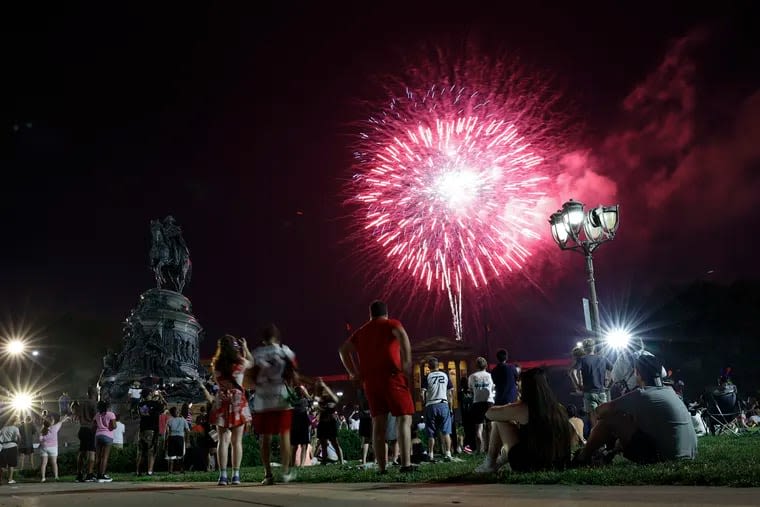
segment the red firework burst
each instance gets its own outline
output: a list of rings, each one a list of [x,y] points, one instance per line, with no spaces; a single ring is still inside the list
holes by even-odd
[[[461,295],[465,286],[480,289],[507,273],[521,269],[531,255],[531,243],[538,239],[544,217],[537,207],[549,184],[544,162],[546,147],[540,111],[530,109],[537,101],[510,96],[503,87],[496,90],[482,90],[483,81],[472,84],[465,81],[456,84],[434,85],[419,90],[406,86],[404,96],[392,97],[389,106],[367,119],[357,154],[357,164],[351,190],[361,226],[373,239],[371,249],[391,260],[393,266],[430,290],[440,290],[448,293],[457,337],[461,336]]]

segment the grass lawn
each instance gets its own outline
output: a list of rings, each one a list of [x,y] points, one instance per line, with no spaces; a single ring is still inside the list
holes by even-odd
[[[633,464],[619,456],[608,467],[574,469],[557,472],[523,473],[506,472],[498,477],[494,475],[476,475],[471,472],[482,458],[469,456],[462,462],[425,464],[414,474],[401,474],[392,467],[388,475],[380,476],[373,470],[359,470],[356,465],[341,467],[337,465],[307,467],[299,470],[297,482],[317,483],[334,482],[389,482],[466,483],[498,482],[515,484],[616,485],[696,485],[741,487],[760,486],[760,431],[737,436],[701,437],[699,441],[699,457],[693,461],[641,466]],[[216,482],[217,473],[191,473],[170,475],[161,472],[151,477],[117,473],[112,474],[115,481]],[[242,470],[243,482],[258,482],[264,477],[263,467],[249,467]],[[281,476],[275,468],[275,479]],[[63,480],[73,480],[73,476]]]

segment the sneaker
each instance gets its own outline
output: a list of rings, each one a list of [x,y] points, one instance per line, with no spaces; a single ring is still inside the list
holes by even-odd
[[[81,474],[77,474],[75,481],[79,483],[81,483],[85,482],[85,479],[83,475]]]
[[[504,453],[500,453],[495,462],[495,466],[498,470],[499,469],[508,463],[508,454]]]
[[[262,485],[274,485],[274,481],[272,476],[266,476],[261,482]]]
[[[109,483],[113,481],[113,480],[109,475],[106,474],[98,476],[97,481],[99,483]]]
[[[293,470],[288,473],[284,474],[283,475],[282,481],[285,483],[289,483],[295,480],[296,478],[296,472],[297,471]]]
[[[229,483],[227,476],[220,476],[218,483],[219,486],[227,486]]]
[[[487,474],[496,473],[497,469],[494,462],[491,459],[487,458],[476,468],[472,471],[477,474]]]
[[[452,457],[450,456],[444,456],[443,461],[446,462],[450,462],[452,461]]]
[[[240,476],[236,474],[237,475],[233,475],[231,481],[230,480],[231,485],[240,485],[241,481],[240,480]]]
[[[16,481],[12,479],[10,480],[8,480],[7,484],[12,485],[12,484],[16,484]]]
[[[149,471],[145,474],[148,476],[153,476],[153,471]]]
[[[86,478],[85,476],[84,482],[96,482],[97,480],[96,476],[93,474],[87,474]]]
[[[42,483],[46,482],[46,478],[43,477],[40,482]]]
[[[467,454],[472,454],[473,452],[470,446],[465,446],[464,445],[463,452]]]
[[[410,465],[408,466],[403,466],[399,468],[399,472],[402,473],[412,473],[417,471],[418,467],[414,465]]]

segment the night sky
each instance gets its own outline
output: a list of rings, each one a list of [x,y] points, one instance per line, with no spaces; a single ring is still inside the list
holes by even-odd
[[[606,311],[650,311],[651,295],[660,288],[706,279],[724,282],[757,277],[760,180],[760,51],[752,2],[715,4],[711,12],[699,12],[692,4],[664,7],[659,3],[600,3],[540,8],[510,3],[384,3],[375,7],[358,1],[343,9],[325,2],[279,2],[267,8],[263,2],[250,11],[174,8],[62,7],[7,13],[3,17],[2,170],[0,209],[4,240],[0,252],[0,313],[5,329],[26,325],[53,354],[58,347],[85,347],[95,358],[119,338],[120,322],[154,281],[148,268],[149,220],[173,214],[182,226],[194,265],[194,277],[186,293],[207,333],[206,353],[224,332],[252,337],[263,322],[276,321],[309,374],[340,372],[336,349],[345,336],[344,322],[362,323],[369,301],[384,294],[368,285],[357,245],[347,240],[350,211],[343,206],[345,181],[351,177],[351,146],[363,111],[358,102],[383,100],[375,84],[424,44],[446,47],[476,40],[483,51],[508,52],[547,76],[562,92],[574,131],[558,167],[559,203],[571,197],[592,203],[621,203],[620,235],[596,255],[598,287]],[[582,324],[579,300],[585,293],[582,257],[555,247],[546,226],[539,264],[479,297],[482,317],[466,323],[469,340],[480,344],[484,324],[492,326],[491,346],[507,345],[519,359],[558,357],[575,339]],[[424,294],[395,294],[390,306],[410,308],[401,315],[413,341],[451,332],[447,308],[426,306]],[[105,323],[105,334],[61,343],[49,321],[59,314]]]

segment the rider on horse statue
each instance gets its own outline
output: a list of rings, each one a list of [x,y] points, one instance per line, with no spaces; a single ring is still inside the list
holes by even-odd
[[[150,252],[151,266],[156,278],[157,288],[162,289],[168,289],[181,293],[191,277],[192,267],[189,255],[189,250],[183,238],[181,229],[171,215],[166,217],[163,221],[157,220],[151,220],[151,231],[152,243]]]

